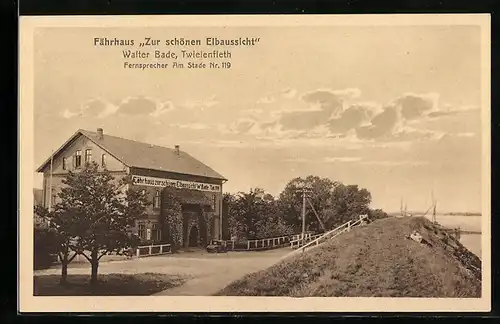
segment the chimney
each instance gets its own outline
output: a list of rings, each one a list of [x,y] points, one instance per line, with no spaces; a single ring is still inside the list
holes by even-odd
[[[100,141],[101,140],[103,139],[103,129],[101,128],[97,128],[97,137]]]
[[[175,152],[178,156],[180,153],[180,149],[179,145],[175,145]]]

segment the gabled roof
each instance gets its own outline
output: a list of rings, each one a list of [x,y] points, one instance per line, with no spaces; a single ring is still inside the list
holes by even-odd
[[[80,129],[57,150],[54,153],[54,157],[58,156],[66,147],[80,136],[84,136],[124,164],[129,167],[170,172],[189,175],[193,175],[223,180],[228,180],[209,167],[185,152],[181,151],[177,154],[175,149],[159,146],[104,134],[102,139],[98,139],[98,133]],[[50,156],[37,170],[37,172],[42,172],[50,162]]]

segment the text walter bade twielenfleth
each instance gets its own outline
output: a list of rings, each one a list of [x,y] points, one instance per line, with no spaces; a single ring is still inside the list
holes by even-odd
[[[129,39],[101,37],[95,37],[92,44],[96,47],[121,47],[123,51],[123,67],[127,69],[135,69],[144,70],[148,69],[183,68],[194,68],[198,69],[211,68],[221,68],[230,69],[232,65],[228,60],[232,58],[232,54],[229,48],[240,47],[253,47],[260,42],[260,37],[240,37],[234,38],[206,37],[202,39],[191,39],[182,37],[178,37],[163,39],[145,37],[138,41],[134,39]],[[213,50],[196,49],[197,46],[214,47]],[[129,60],[140,60],[140,62],[135,62]],[[170,50],[164,49],[166,46]],[[164,62],[165,58],[168,62]]]

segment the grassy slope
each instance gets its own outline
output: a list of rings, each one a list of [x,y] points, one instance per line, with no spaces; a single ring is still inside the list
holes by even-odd
[[[363,227],[359,227],[332,240],[315,249],[284,261],[262,271],[248,275],[224,288],[216,295],[243,296],[283,296],[306,297],[312,296],[369,297],[481,297],[481,261],[452,237],[426,219],[419,217],[409,218],[389,218],[376,221]],[[404,238],[416,229],[430,245],[421,244]]]

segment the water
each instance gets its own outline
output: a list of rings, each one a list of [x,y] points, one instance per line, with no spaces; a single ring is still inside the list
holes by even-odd
[[[463,216],[455,215],[451,216],[437,214],[436,217],[437,222],[443,226],[452,229],[459,227],[463,230],[476,231],[481,232],[481,216]],[[481,258],[482,245],[481,242],[482,237],[481,234],[461,234],[460,241],[466,248],[480,258]],[[430,220],[432,220],[432,215],[425,215]]]
[[[443,226],[451,229],[459,227],[464,230],[475,231],[481,231],[482,224],[481,223],[481,216],[449,216],[436,214],[436,218],[437,222]],[[426,219],[432,220],[432,215],[426,215]]]
[[[462,234],[460,238],[460,243],[466,247],[469,251],[473,253],[481,259],[481,251],[482,253],[481,245],[482,247],[481,241],[482,237],[481,234]]]

